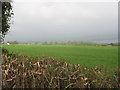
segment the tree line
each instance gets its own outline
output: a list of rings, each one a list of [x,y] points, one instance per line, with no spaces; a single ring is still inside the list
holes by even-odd
[[[57,41],[43,42],[23,42],[13,41],[9,41],[3,44],[5,44],[9,43],[10,44],[22,44],[35,45],[90,45],[88,46],[92,45],[96,45],[99,46],[97,45],[104,46],[117,46],[120,44],[116,43],[98,43],[92,42],[78,41]]]

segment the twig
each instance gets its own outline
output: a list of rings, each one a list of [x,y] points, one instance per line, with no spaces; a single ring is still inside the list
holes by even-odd
[[[75,83],[70,83],[69,85],[64,88],[66,89]]]

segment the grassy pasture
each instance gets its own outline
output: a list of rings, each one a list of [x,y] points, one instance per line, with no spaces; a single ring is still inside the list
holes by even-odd
[[[10,52],[8,53],[19,53],[23,55],[26,55],[32,57],[41,57],[46,56],[55,58],[61,60],[66,61],[73,64],[78,64],[85,65],[89,67],[98,66],[102,66],[112,69],[110,70],[114,70],[117,69],[118,65],[117,66],[118,62],[118,47],[110,46],[80,46],[64,45],[13,45],[7,46],[9,45],[4,45],[2,46]]]

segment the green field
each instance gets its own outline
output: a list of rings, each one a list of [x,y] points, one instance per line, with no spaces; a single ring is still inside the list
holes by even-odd
[[[104,66],[110,68],[112,70],[113,70],[117,69],[118,65],[117,66],[118,62],[118,47],[112,46],[80,46],[64,45],[13,45],[7,46],[9,45],[4,45],[2,46],[10,52],[8,53],[19,53],[25,55],[27,55],[31,57],[40,57],[44,56],[53,57],[56,59],[63,60],[73,64],[78,64],[85,65],[89,67],[98,66]]]

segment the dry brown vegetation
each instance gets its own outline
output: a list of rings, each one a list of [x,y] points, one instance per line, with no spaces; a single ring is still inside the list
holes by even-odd
[[[106,70],[102,68],[95,67],[90,69],[91,68],[84,67],[78,64],[78,65],[69,64],[65,62],[57,60],[53,58],[48,57],[40,58],[28,58],[24,56],[19,56],[13,57],[9,55],[3,54],[2,73],[3,78],[2,83],[3,81],[2,86],[4,88],[56,88],[60,89],[77,88],[117,88],[118,86],[118,81],[117,72],[114,74],[106,72]]]

